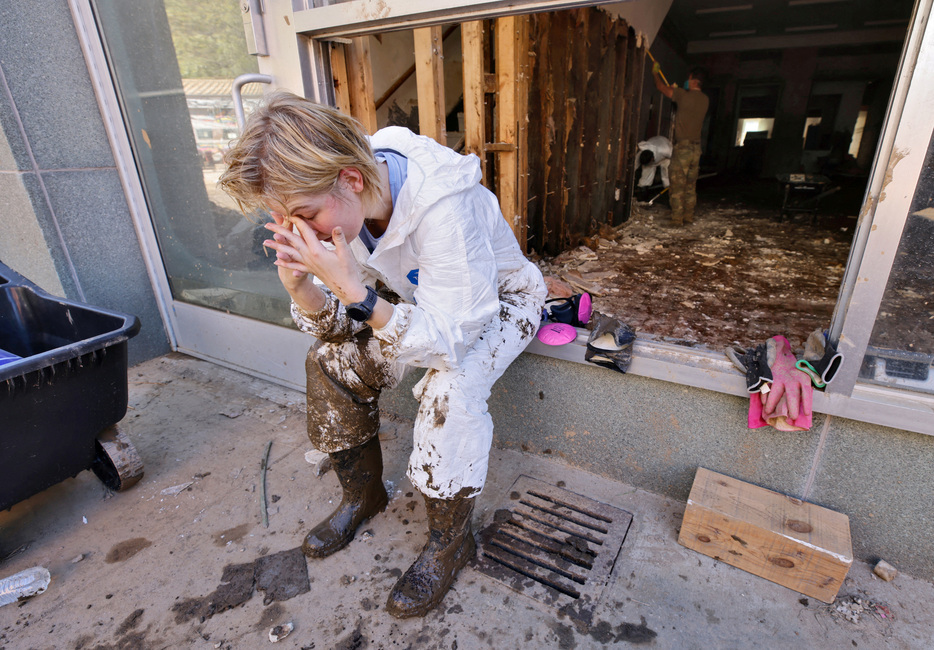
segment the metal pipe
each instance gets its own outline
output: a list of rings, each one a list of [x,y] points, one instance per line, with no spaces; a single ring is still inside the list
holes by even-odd
[[[239,129],[243,129],[245,118],[241,91],[243,86],[249,83],[262,83],[271,84],[273,81],[273,77],[269,75],[253,73],[249,73],[238,76],[234,79],[232,87],[232,95],[235,114]]]

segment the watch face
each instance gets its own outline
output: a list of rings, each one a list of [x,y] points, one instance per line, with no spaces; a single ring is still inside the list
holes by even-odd
[[[372,310],[367,310],[363,308],[357,303],[346,308],[347,315],[351,318],[358,321],[366,321],[372,313]]]

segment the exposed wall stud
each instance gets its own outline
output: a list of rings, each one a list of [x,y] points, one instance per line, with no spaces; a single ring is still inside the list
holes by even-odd
[[[441,26],[433,26],[413,30],[415,51],[420,133],[446,145],[444,82],[443,71],[443,43]]]

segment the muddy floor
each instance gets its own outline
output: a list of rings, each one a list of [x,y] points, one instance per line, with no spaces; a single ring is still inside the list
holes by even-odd
[[[630,219],[617,228],[604,228],[585,245],[538,262],[544,273],[561,279],[577,290],[591,290],[596,310],[615,316],[632,326],[640,334],[690,346],[703,345],[717,351],[733,344],[749,348],[779,333],[786,336],[795,348],[802,348],[810,331],[830,325],[855,229],[858,204],[834,205],[818,212],[783,215],[775,188],[766,183],[755,192],[741,192],[735,187],[702,188],[694,222],[681,228],[671,227],[667,193],[650,205],[648,201],[634,203]]]
[[[146,470],[142,481],[124,493],[112,493],[86,471],[0,513],[0,579],[39,565],[51,571],[49,590],[23,602],[0,607],[0,650],[158,650],[170,648],[432,649],[645,647],[671,649],[767,647],[790,650],[804,647],[928,649],[934,634],[934,585],[901,573],[892,584],[874,578],[867,564],[855,562],[835,604],[827,605],[684,548],[676,542],[685,505],[542,457],[511,450],[493,449],[488,486],[478,498],[474,519],[476,532],[489,525],[504,508],[513,508],[516,478],[525,475],[632,514],[632,522],[621,548],[588,602],[562,609],[511,587],[468,565],[440,606],[423,619],[398,621],[384,611],[387,594],[426,540],[424,505],[404,475],[412,434],[410,421],[386,413],[380,431],[390,503],[385,512],[366,523],[349,547],[327,559],[306,561],[295,553],[307,529],[336,507],[339,486],[332,471],[319,477],[304,456],[310,447],[305,432],[303,395],[176,353],[130,368],[129,413],[120,425],[140,452]],[[263,457],[272,440],[265,480],[268,528],[262,518]]]

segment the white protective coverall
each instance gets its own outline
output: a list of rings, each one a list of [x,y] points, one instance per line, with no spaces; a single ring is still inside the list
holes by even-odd
[[[399,126],[382,129],[370,138],[373,149],[391,149],[407,157],[407,177],[396,199],[389,225],[371,255],[358,237],[349,244],[367,284],[374,286],[377,279],[402,299],[386,326],[372,332],[366,324],[353,321],[326,287],[326,306],[311,315],[292,304],[292,314],[299,328],[324,341],[309,354],[309,436],[320,451],[331,453],[362,444],[377,433],[379,390],[396,385],[410,366],[429,369],[412,391],[420,405],[414,428],[414,446],[407,473],[413,485],[428,497],[446,499],[480,493],[486,477],[493,428],[486,404],[493,384],[535,336],[547,291],[540,270],[525,258],[492,193],[481,185],[480,161],[475,155],[464,156]],[[337,383],[353,400],[321,406],[313,396],[313,356],[326,377],[325,384]],[[345,414],[359,408],[368,409],[369,432],[354,432],[357,421]],[[313,423],[313,409],[319,414]]]
[[[672,152],[672,143],[668,138],[658,135],[638,143],[637,147],[640,152],[648,150],[653,153],[654,159],[652,163],[642,166],[642,173],[638,183],[638,187],[650,187],[654,182],[656,167],[660,168],[663,187],[669,187],[669,169]]]

